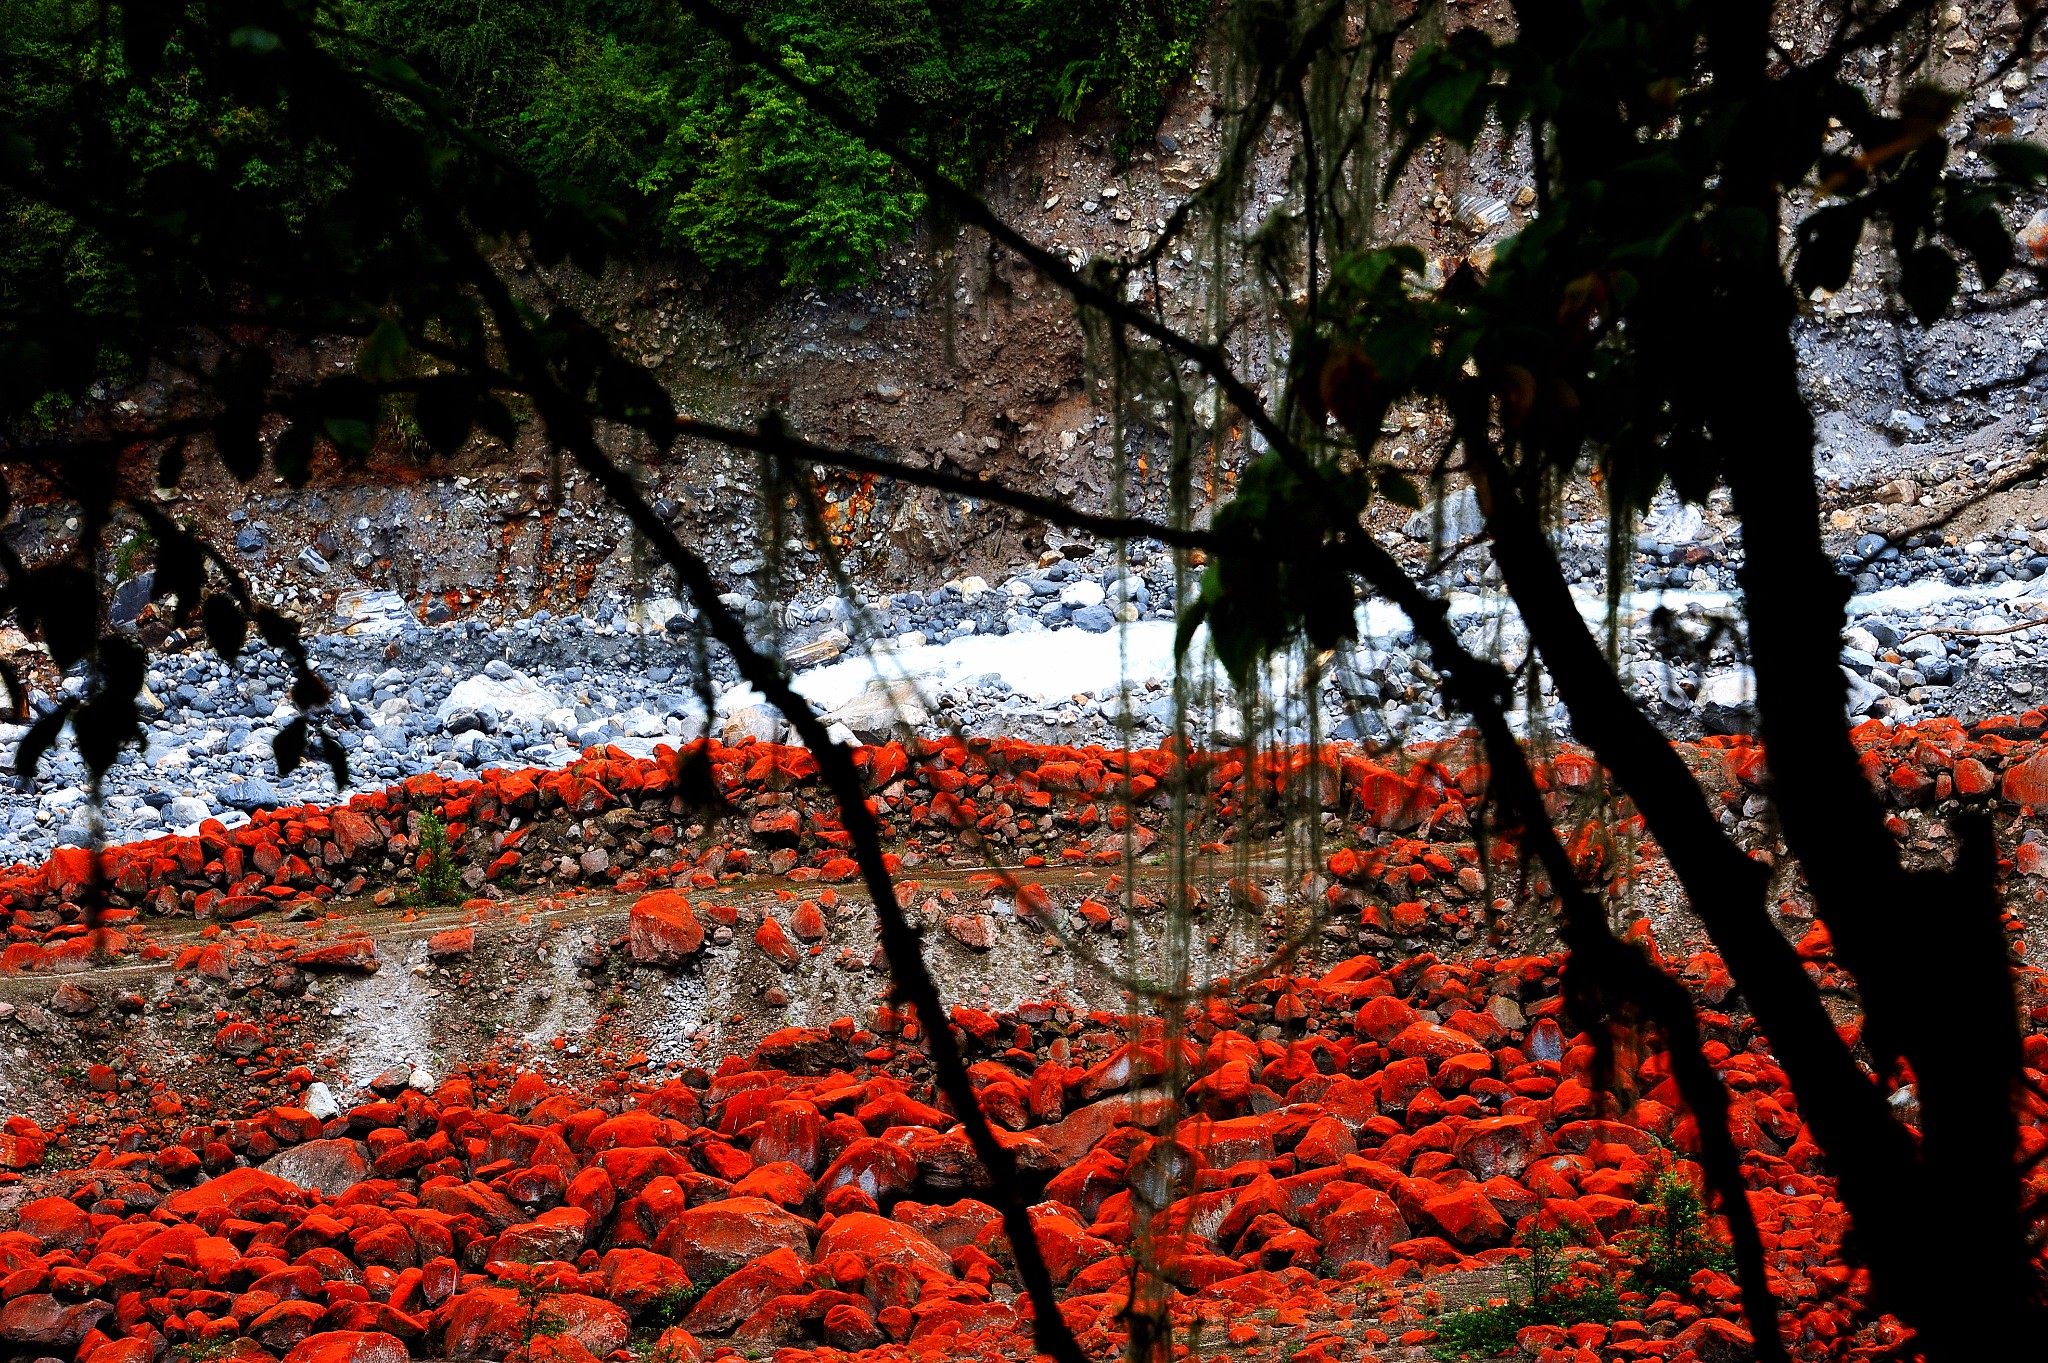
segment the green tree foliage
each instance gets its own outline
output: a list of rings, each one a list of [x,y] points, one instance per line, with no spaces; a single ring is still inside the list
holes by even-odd
[[[926,206],[923,192],[899,167],[811,112],[780,80],[733,62],[723,44],[668,8],[625,0],[516,1],[480,7],[458,0],[352,0],[347,14],[354,29],[390,46],[443,88],[463,120],[516,152],[535,172],[626,207],[641,230],[714,266],[771,271],[784,282],[839,286],[864,276],[881,250],[908,230]],[[1071,116],[1093,101],[1106,100],[1125,151],[1157,122],[1168,86],[1189,69],[1208,8],[1206,0],[971,0],[960,5],[901,0],[755,0],[734,6],[806,78],[827,83],[865,117],[963,180],[1052,115]]]
[[[619,211],[633,241],[687,251],[708,267],[761,272],[782,283],[840,287],[860,280],[925,211],[925,193],[900,167],[819,117],[772,75],[734,62],[724,44],[669,6],[634,0],[502,0],[346,0],[322,17],[331,44],[399,58],[445,101],[449,124],[437,127],[400,95],[393,108],[454,155],[474,156],[470,135],[509,153],[567,203],[601,202]],[[837,90],[860,114],[963,181],[1045,120],[1091,107],[1108,115],[1125,152],[1157,123],[1168,87],[1191,68],[1208,0],[981,0],[955,5],[916,0],[757,0],[739,7],[796,70]],[[333,210],[352,187],[323,148],[292,135],[293,117],[221,82],[221,67],[193,44],[264,40],[255,26],[236,37],[193,25],[176,5],[159,10],[167,44],[138,69],[123,42],[80,41],[102,23],[98,9],[69,0],[0,0],[0,111],[24,133],[0,151],[23,169],[63,139],[37,139],[37,128],[92,128],[98,141],[70,143],[64,166],[33,165],[36,174],[123,164],[112,213],[126,217],[205,178],[209,199],[159,227],[246,236],[253,260],[268,231],[320,229],[351,214]],[[50,370],[117,370],[135,350],[118,319],[156,310],[107,238],[108,222],[84,222],[39,200],[0,188],[0,307],[72,313],[72,324],[49,331],[12,382],[40,383]],[[82,397],[78,389],[47,382],[28,396],[47,420]],[[344,252],[370,243],[333,241]]]
[[[462,886],[442,820],[433,812],[424,812],[419,818],[415,841],[417,853],[412,902],[421,906],[451,905],[460,898]]]
[[[1621,1315],[1619,1297],[1610,1282],[1573,1277],[1572,1237],[1564,1228],[1531,1228],[1518,1234],[1515,1240],[1527,1253],[1511,1265],[1515,1290],[1508,1300],[1443,1315],[1430,1323],[1437,1336],[1430,1350],[1443,1360],[1490,1357],[1514,1350],[1519,1330],[1534,1325],[1568,1326],[1584,1322],[1609,1323]]]
[[[1708,1224],[1704,1196],[1695,1180],[1679,1168],[1665,1168],[1656,1173],[1639,1195],[1641,1202],[1651,1209],[1646,1223],[1619,1236],[1618,1247],[1639,1259],[1631,1274],[1631,1283],[1642,1292],[1685,1291],[1693,1275],[1704,1269],[1727,1271],[1734,1264],[1732,1255]]]

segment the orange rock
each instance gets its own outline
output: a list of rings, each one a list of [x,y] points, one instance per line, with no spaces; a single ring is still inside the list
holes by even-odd
[[[794,967],[799,961],[798,953],[785,934],[780,923],[771,915],[764,915],[764,919],[754,936],[755,944],[773,960],[786,967]]]
[[[1461,1032],[1432,1023],[1416,1022],[1395,1035],[1387,1044],[1394,1053],[1406,1057],[1420,1057],[1436,1060],[1459,1054],[1485,1054],[1485,1047],[1473,1038]]]
[[[354,861],[384,848],[385,839],[372,820],[363,814],[347,808],[333,810],[330,819],[330,826],[335,843],[344,858]]]
[[[1955,763],[1953,774],[1954,787],[1957,794],[1967,798],[1979,797],[1990,792],[1996,784],[1996,780],[1985,764],[1973,757],[1965,757]]]
[[[329,1331],[309,1335],[286,1354],[283,1363],[409,1363],[410,1353],[404,1342],[392,1334],[378,1332]]]
[[[771,1104],[764,1117],[764,1128],[755,1138],[751,1151],[755,1164],[791,1163],[807,1175],[815,1175],[824,1163],[821,1143],[822,1119],[815,1104],[807,1101],[789,1100]]]
[[[821,1260],[839,1252],[853,1252],[870,1263],[890,1262],[908,1266],[916,1263],[949,1278],[953,1273],[951,1261],[946,1252],[910,1227],[870,1213],[855,1212],[837,1217],[819,1238],[815,1255]]]
[[[40,1197],[20,1205],[16,1229],[36,1238],[45,1250],[64,1249],[84,1253],[93,1238],[91,1222],[86,1212],[67,1199],[56,1197]]]
[[[378,971],[380,963],[374,942],[366,936],[348,938],[328,945],[299,951],[292,959],[292,963],[302,969],[317,971],[343,971],[369,974]]]
[[[284,1203],[303,1202],[303,1194],[297,1186],[281,1178],[254,1168],[237,1168],[166,1198],[162,1205],[167,1210],[183,1217],[194,1217],[208,1208],[234,1209],[239,1203],[265,1197]]]
[[[678,965],[701,949],[706,935],[685,897],[668,891],[657,891],[640,897],[629,912],[628,949],[635,962],[666,967]]]
[[[252,1024],[245,1022],[233,1022],[219,1030],[213,1042],[214,1049],[224,1055],[244,1057],[253,1055],[265,1045],[264,1033]]]
[[[801,1258],[788,1248],[778,1248],[754,1259],[712,1287],[697,1303],[683,1324],[696,1333],[724,1333],[751,1316],[769,1300],[788,1293],[804,1280],[808,1256]]]
[[[807,942],[816,942],[826,936],[827,926],[818,904],[807,899],[801,903],[791,915],[790,923],[791,931],[799,938]]]
[[[678,1213],[660,1233],[655,1247],[681,1265],[692,1281],[714,1281],[775,1250],[786,1249],[809,1262],[815,1224],[763,1199],[737,1197],[693,1207]]]
[[[32,1355],[72,1354],[90,1333],[112,1318],[115,1309],[105,1301],[66,1302],[48,1293],[31,1293],[17,1296],[0,1306],[0,1342],[13,1346],[9,1351]]]
[[[2001,794],[2005,801],[2038,809],[2048,809],[2048,748],[2043,748],[2024,760],[2006,768],[2001,785]]]
[[[948,936],[962,945],[979,952],[985,952],[993,948],[996,942],[995,922],[988,914],[951,914],[943,920],[943,926]]]
[[[1505,1242],[1510,1229],[1490,1199],[1475,1186],[1465,1185],[1430,1199],[1423,1206],[1424,1213],[1454,1243],[1469,1250],[1482,1248]]]
[[[680,1265],[667,1256],[639,1249],[625,1248],[608,1251],[599,1262],[598,1271],[604,1278],[606,1297],[638,1318],[669,1293],[690,1287],[690,1281]]]
[[[1453,1139],[1452,1152],[1458,1163],[1482,1181],[1502,1175],[1512,1177],[1520,1174],[1530,1161],[1544,1153],[1548,1147],[1542,1124],[1532,1117],[1523,1114],[1479,1119],[1461,1128]]]

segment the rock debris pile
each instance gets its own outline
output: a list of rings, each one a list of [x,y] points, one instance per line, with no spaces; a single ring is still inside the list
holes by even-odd
[[[599,1359],[1028,1357],[1030,1316],[985,1170],[927,1075],[919,1021],[884,1004],[870,1018],[774,1032],[748,1053],[657,1083],[630,1067],[582,1092],[490,1062],[443,1079],[396,1071],[347,1111],[293,1102],[210,1119],[158,1083],[104,1094],[104,1142],[81,1167],[40,1169],[50,1133],[17,1116],[4,1139],[19,1190],[0,1240],[0,1341],[13,1352],[109,1363],[149,1363],[171,1350],[303,1363],[400,1363],[409,1357]],[[1560,1025],[1559,955],[1479,956],[1463,962],[1349,957],[1323,973],[1224,984],[1169,1049],[1156,1021],[1038,1003],[999,1013],[958,1006],[947,1021],[968,1053],[979,1105],[1011,1154],[1068,1323],[1093,1357],[1118,1351],[1142,1219],[1179,1328],[1201,1330],[1234,1358],[1405,1358],[1444,1324],[1439,1291],[1517,1260],[1516,1228],[1563,1227],[1579,1245],[1572,1273],[1627,1284],[1613,1320],[1523,1330],[1523,1352],[1554,1363],[1617,1358],[1735,1360],[1750,1347],[1726,1273],[1703,1267],[1683,1283],[1645,1291],[1637,1278],[1659,1173],[1690,1176],[1694,1134],[1660,1051],[1630,1057],[1611,1093],[1592,1085],[1593,1046]],[[1706,1011],[1707,1054],[1735,1096],[1731,1118],[1796,1358],[1843,1358],[1894,1338],[1859,1310],[1868,1285],[1840,1256],[1846,1221],[1780,1072],[1746,1016]],[[1713,997],[1721,963],[1700,953],[1673,966]],[[2047,1008],[2035,1007],[2029,1062],[2048,1068]],[[1184,1118],[1162,1130],[1173,1069],[1186,1077]],[[1181,1180],[1164,1204],[1140,1206],[1170,1168]],[[2047,1144],[2036,1099],[2026,1133],[2030,1150]],[[244,1050],[233,1023],[215,1042],[224,1053]],[[1808,959],[1828,970],[1825,943],[1808,944]]]

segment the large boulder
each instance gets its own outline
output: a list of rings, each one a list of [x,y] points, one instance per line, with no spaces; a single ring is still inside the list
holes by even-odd
[[[1458,1163],[1482,1182],[1498,1176],[1518,1176],[1531,1160],[1547,1152],[1549,1147],[1542,1125],[1536,1118],[1525,1114],[1476,1119],[1460,1129],[1453,1139],[1452,1152]]]
[[[92,1237],[91,1221],[86,1212],[68,1199],[42,1196],[20,1205],[16,1229],[38,1238],[44,1250],[65,1249],[83,1253]]]
[[[309,1335],[286,1354],[283,1363],[409,1363],[410,1355],[406,1344],[394,1335],[382,1332],[335,1330]]]
[[[683,895],[667,891],[658,891],[642,896],[629,912],[628,948],[633,960],[641,964],[669,967],[678,965],[702,949],[706,934]]]
[[[684,1323],[694,1333],[724,1333],[753,1315],[765,1302],[795,1290],[806,1276],[807,1260],[786,1249],[777,1249],[744,1266],[711,1287],[698,1301]]]
[[[484,1286],[453,1296],[437,1315],[442,1351],[451,1358],[504,1358],[511,1354],[527,1335],[532,1313],[515,1289]],[[597,1358],[624,1346],[630,1334],[630,1321],[624,1309],[608,1301],[576,1293],[549,1293],[539,1304],[545,1334],[572,1339]]]
[[[836,1253],[853,1252],[871,1264],[885,1262],[903,1265],[921,1264],[939,1274],[952,1276],[952,1267],[949,1255],[925,1236],[908,1226],[868,1212],[849,1212],[836,1217],[819,1238],[816,1253],[819,1261],[827,1261]]]
[[[363,1147],[353,1140],[337,1138],[310,1141],[278,1153],[260,1167],[262,1172],[287,1180],[304,1189],[316,1189],[330,1199],[370,1177],[370,1164]]]
[[[457,683],[437,709],[437,715],[445,722],[459,712],[481,713],[487,709],[527,727],[538,727],[552,711],[562,708],[561,700],[525,674],[506,668],[503,676],[475,675]]]
[[[692,1285],[681,1266],[667,1256],[635,1248],[609,1250],[600,1261],[598,1271],[605,1280],[605,1296],[638,1319],[663,1299],[687,1290]]]
[[[815,1224],[762,1198],[734,1197],[690,1208],[676,1215],[661,1232],[655,1248],[677,1262],[693,1282],[714,1282],[778,1249],[785,1249],[809,1262]]]
[[[17,1296],[0,1307],[0,1341],[13,1347],[6,1352],[70,1356],[89,1332],[103,1324],[113,1315],[113,1306],[97,1299],[70,1304],[44,1292]]]
[[[206,1209],[218,1207],[233,1210],[242,1203],[262,1196],[282,1202],[298,1202],[303,1200],[302,1190],[297,1184],[260,1168],[237,1168],[170,1196],[162,1204],[163,1208],[182,1217],[194,1217]]]

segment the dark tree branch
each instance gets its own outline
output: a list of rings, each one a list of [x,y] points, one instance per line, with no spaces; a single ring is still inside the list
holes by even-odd
[[[681,415],[674,421],[678,433],[767,454],[787,463],[819,466],[869,474],[957,495],[997,503],[1053,523],[1115,539],[1150,539],[1171,547],[1216,551],[1234,542],[1211,531],[1181,528],[1143,518],[1100,515],[1082,511],[1058,499],[1037,495],[996,481],[971,478],[938,469],[918,469],[900,461],[843,448],[820,445],[773,429],[767,422],[753,431]]]
[[[441,195],[416,140],[395,129],[352,81],[310,42],[294,44],[313,97],[331,101],[337,134],[353,141],[365,157],[382,161],[409,182],[426,231],[476,292],[497,324],[509,371],[519,379],[555,445],[567,451],[616,503],[690,591],[716,640],[730,652],[745,679],[783,712],[812,752],[837,803],[875,912],[897,990],[915,1009],[924,1026],[941,1089],[951,1101],[990,1180],[1033,1312],[1036,1343],[1060,1363],[1084,1363],[1084,1356],[1058,1309],[1056,1292],[1017,1180],[1014,1159],[996,1139],[978,1103],[933,977],[923,962],[919,937],[903,917],[859,770],[776,664],[753,647],[741,622],[719,601],[719,588],[702,559],[689,550],[643,498],[634,480],[602,451],[582,400],[559,383],[519,301],[479,250],[465,223]],[[274,12],[285,33],[297,29],[287,11]]]

